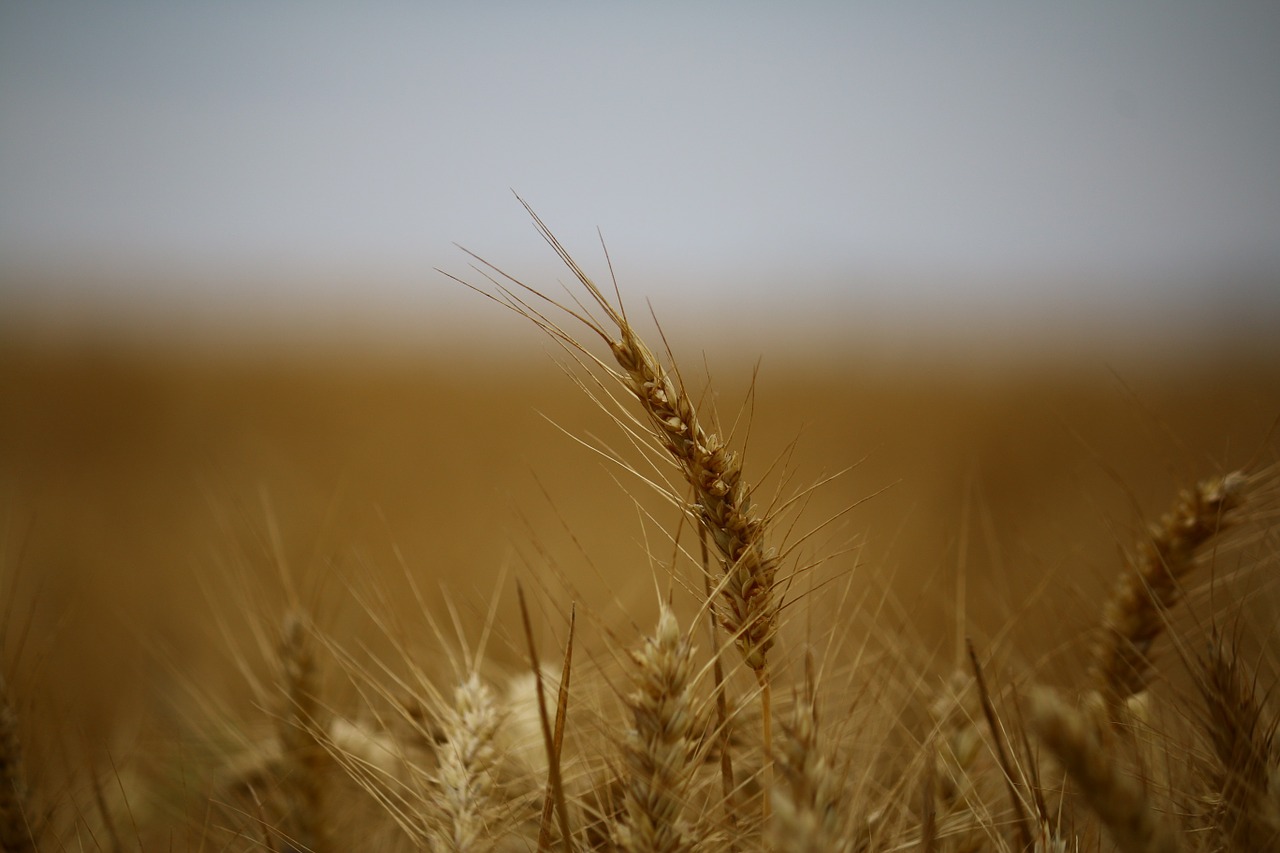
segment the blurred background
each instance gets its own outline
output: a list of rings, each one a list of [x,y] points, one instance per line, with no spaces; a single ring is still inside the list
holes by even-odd
[[[755,331],[782,322],[909,332],[919,323],[951,329],[1106,325],[1110,331],[1190,326],[1199,334],[1273,322],[1280,313],[1280,54],[1280,10],[1268,3],[1085,3],[1046,7],[1015,3],[601,4],[275,4],[271,7],[70,3],[7,4],[0,17],[0,234],[6,325],[53,334],[72,325],[142,327],[155,334],[318,326],[419,340],[475,301],[432,271],[466,269],[455,242],[533,278],[558,272],[510,195],[518,191],[578,253],[599,260],[598,228],[632,299],[652,299],[664,315],[729,308]]]
[[[547,597],[653,605],[652,529],[672,529],[675,516],[638,481],[579,446],[552,423],[635,456],[617,430],[554,366],[555,350],[534,329],[436,270],[488,285],[458,244],[553,293],[567,276],[512,194],[525,198],[595,278],[609,279],[602,237],[633,315],[653,310],[693,384],[729,423],[750,412],[749,472],[780,496],[850,465],[858,467],[815,495],[806,513],[815,522],[876,493],[807,546],[806,557],[897,580],[903,601],[998,627],[1053,587],[1083,602],[1058,630],[1072,638],[1097,617],[1089,597],[1114,573],[1117,556],[1182,485],[1213,472],[1270,459],[1280,399],[1280,5],[1151,1],[1128,3],[315,4],[9,3],[0,6],[0,510],[12,625],[33,639],[22,660],[77,674],[47,687],[67,709],[88,685],[126,705],[157,684],[155,658],[202,662],[225,579],[270,616],[288,575],[332,625],[358,606],[336,604],[366,577],[418,578],[433,603],[447,593],[485,605],[501,572],[570,576],[578,590]]]

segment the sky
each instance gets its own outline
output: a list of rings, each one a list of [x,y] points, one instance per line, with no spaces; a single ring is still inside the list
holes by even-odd
[[[1136,2],[546,3],[181,3],[125,2],[0,3],[0,297],[22,290],[13,270],[100,271],[82,283],[105,299],[133,274],[160,277],[173,300],[294,298],[341,303],[375,291],[380,305],[453,290],[436,268],[467,273],[464,246],[536,280],[557,270],[513,193],[527,200],[570,247],[599,273],[602,234],[627,291],[659,302],[837,305],[909,303],[924,311],[987,303],[1085,311],[1102,304],[1204,303],[1212,286],[1234,305],[1280,301],[1280,3]]]

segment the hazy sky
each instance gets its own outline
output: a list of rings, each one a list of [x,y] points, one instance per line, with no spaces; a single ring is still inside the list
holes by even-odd
[[[1014,289],[1080,276],[1118,282],[1280,274],[1280,2],[931,3],[171,3],[5,3],[0,6],[0,257],[9,265],[194,270],[266,270],[300,277],[359,270],[438,286],[433,267],[466,268],[454,240],[518,268],[547,258],[510,189],[527,198],[572,247],[591,256],[600,227],[631,291],[662,294],[664,286],[772,288],[772,296],[859,285],[880,277],[966,282],[987,278]]]

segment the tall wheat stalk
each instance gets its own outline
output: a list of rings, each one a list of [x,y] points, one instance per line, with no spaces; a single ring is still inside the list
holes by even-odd
[[[563,305],[478,257],[479,261],[512,285],[514,289],[492,279],[498,294],[484,293],[529,319],[562,344],[578,352],[612,376],[642,406],[652,436],[676,464],[693,493],[692,502],[674,496],[714,544],[721,560],[721,573],[715,582],[718,619],[759,681],[765,754],[764,783],[768,790],[772,749],[772,694],[768,654],[774,643],[778,625],[778,553],[767,541],[768,518],[755,510],[750,487],[744,480],[740,456],[705,425],[677,372],[664,366],[638,334],[623,309],[609,300],[528,205],[524,204],[539,231],[577,279],[609,323],[608,327],[580,306],[576,309]],[[591,354],[578,339],[530,301],[530,297],[564,311],[607,344],[618,369],[613,369]],[[766,819],[769,812],[769,796],[762,800]]]

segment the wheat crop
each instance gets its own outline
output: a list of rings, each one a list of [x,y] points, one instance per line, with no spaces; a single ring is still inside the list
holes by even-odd
[[[1112,594],[1100,606],[1074,600],[1074,624],[1096,626],[1062,648],[1036,644],[1039,626],[1016,607],[1001,631],[971,637],[961,618],[954,649],[925,644],[912,624],[913,605],[863,577],[853,548],[813,556],[828,522],[796,527],[809,488],[765,485],[784,462],[751,469],[744,429],[721,423],[711,393],[682,368],[660,326],[649,334],[626,308],[620,288],[602,289],[535,215],[534,224],[574,277],[567,295],[555,298],[477,257],[475,288],[545,333],[568,357],[567,372],[616,427],[622,449],[594,436],[577,436],[619,470],[624,488],[658,495],[658,509],[636,500],[644,559],[610,552],[616,573],[654,591],[646,605],[626,614],[586,599],[536,539],[518,591],[522,626],[503,618],[513,590],[500,586],[486,602],[450,602],[438,613],[406,564],[408,596],[335,572],[307,592],[290,576],[286,606],[245,592],[248,628],[222,632],[257,700],[235,705],[196,673],[183,672],[186,694],[165,701],[183,736],[163,745],[134,736],[134,749],[78,759],[73,732],[37,745],[44,764],[33,773],[21,718],[36,702],[16,702],[12,679],[0,679],[0,839],[5,850],[168,849],[308,851],[360,850],[895,851],[1161,851],[1280,851],[1280,778],[1275,691],[1280,635],[1255,618],[1275,601],[1277,477],[1264,453],[1240,470],[1205,471],[1119,560]],[[359,638],[327,627],[340,607],[351,608],[376,630]],[[483,609],[476,632],[461,614]],[[507,659],[486,653],[505,642]]]

